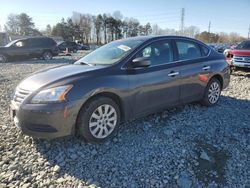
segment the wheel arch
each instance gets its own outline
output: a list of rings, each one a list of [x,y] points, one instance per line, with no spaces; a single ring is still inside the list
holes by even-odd
[[[96,98],[101,97],[107,97],[111,99],[119,106],[120,114],[121,121],[123,121],[125,118],[125,111],[123,102],[120,96],[112,92],[108,91],[102,91],[104,92],[97,93],[88,98],[83,104],[82,103],[81,109],[87,104]]]
[[[223,88],[223,78],[220,74],[216,74],[212,76],[209,81],[213,79],[213,78],[217,79],[220,83],[221,84],[221,88]]]

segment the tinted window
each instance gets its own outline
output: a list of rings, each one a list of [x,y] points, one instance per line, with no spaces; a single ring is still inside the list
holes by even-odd
[[[56,45],[56,43],[53,39],[49,38],[44,38],[43,40],[44,44],[51,46]]]
[[[202,54],[203,56],[207,56],[209,52],[209,49],[206,47],[202,45],[201,44]]]
[[[35,47],[40,46],[42,45],[42,41],[40,39],[32,38],[27,40],[29,41],[29,46]]]
[[[173,52],[170,41],[158,41],[160,42],[155,42],[146,47],[139,52],[136,56],[137,57],[148,57],[150,60],[151,61],[151,65],[158,65],[172,62],[173,60]]]
[[[30,38],[29,40],[28,38],[29,44],[29,46],[36,47],[42,47],[46,46],[44,47],[51,46],[56,45],[56,44],[52,39],[48,38]]]
[[[236,48],[237,49],[250,49],[250,41],[243,41],[243,42],[239,44]]]
[[[201,53],[199,46],[199,45],[190,41],[176,41],[177,48],[179,56],[179,60],[183,60],[194,59],[198,58],[202,56]]]

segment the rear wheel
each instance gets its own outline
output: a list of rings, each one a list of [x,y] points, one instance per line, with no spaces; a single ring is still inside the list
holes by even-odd
[[[82,136],[89,142],[95,143],[99,143],[104,141],[110,137],[114,133],[118,126],[120,122],[120,112],[119,107],[112,99],[105,97],[99,97],[94,99],[89,102],[83,107],[79,113],[78,117],[77,126],[78,133]]]
[[[0,63],[6,63],[7,61],[7,57],[5,55],[1,54],[0,55]]]
[[[212,78],[209,82],[206,88],[206,90],[203,98],[201,102],[203,105],[208,106],[212,106],[216,104],[217,104],[218,101],[220,97],[221,91],[221,84],[219,80],[215,78]]]
[[[45,51],[42,56],[43,59],[46,60],[51,60],[53,57],[52,53],[49,51]]]

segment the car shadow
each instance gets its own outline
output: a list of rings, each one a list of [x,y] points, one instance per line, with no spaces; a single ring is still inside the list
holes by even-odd
[[[250,100],[242,100],[226,96],[221,96],[221,100],[216,106],[208,108],[196,103],[182,106],[163,111],[163,112],[128,122],[121,126],[118,132],[113,139],[109,140],[102,144],[91,144],[84,142],[80,137],[70,137],[48,141],[44,140],[35,140],[35,145],[38,151],[49,163],[52,167],[56,165],[60,167],[58,178],[68,176],[68,175],[82,181],[87,182],[88,185],[93,184],[106,187],[112,184],[121,187],[127,187],[133,184],[140,187],[144,187],[149,185],[146,179],[138,179],[144,177],[150,177],[150,174],[158,174],[159,179],[163,180],[165,176],[169,176],[166,185],[176,185],[175,174],[164,174],[164,170],[169,171],[169,168],[182,168],[177,166],[182,159],[178,156],[188,151],[184,159],[192,156],[193,143],[197,142],[197,137],[201,139],[205,142],[208,133],[205,125],[200,131],[195,132],[200,125],[190,124],[186,124],[186,119],[190,122],[194,119],[200,117],[199,123],[209,123],[205,117],[203,120],[202,116],[208,116],[216,110],[220,113],[213,116],[223,117],[221,116],[232,110],[237,106],[245,107],[245,110],[249,109],[250,104]],[[233,120],[228,117],[218,121],[210,119],[216,123],[223,122],[224,126],[229,126],[228,123]],[[219,124],[213,129],[219,129],[223,125]],[[182,113],[189,114],[185,119]],[[129,183],[120,185],[121,182]],[[139,172],[140,177],[136,176]],[[220,178],[224,181],[224,177]],[[243,118],[248,116],[242,116]]]

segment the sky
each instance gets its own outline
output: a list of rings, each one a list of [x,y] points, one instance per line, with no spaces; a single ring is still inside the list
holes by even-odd
[[[102,13],[112,13],[118,10],[122,13],[124,17],[133,17],[139,20],[141,24],[145,24],[149,22],[152,24],[157,24],[162,28],[179,29],[181,20],[181,9],[185,7],[185,12],[184,23],[185,27],[192,25],[199,27],[201,32],[202,31],[208,30],[209,20],[211,23],[211,32],[236,32],[245,37],[247,37],[250,24],[250,0],[188,0],[126,0],[124,1],[116,0],[41,0],[0,0],[0,23],[2,30],[7,18],[10,13],[18,14],[24,12],[33,18],[36,28],[41,29],[45,29],[46,25],[49,24],[54,25],[61,20],[62,17],[67,18],[71,16],[73,11],[84,13],[88,13],[96,15]]]

